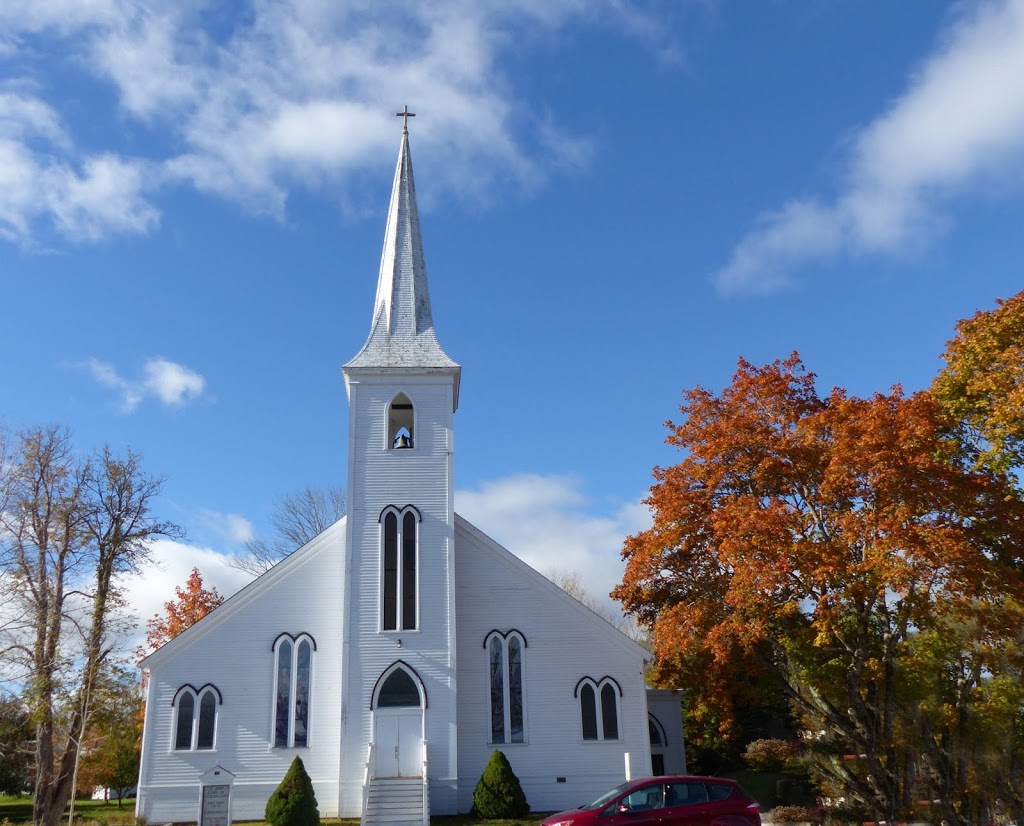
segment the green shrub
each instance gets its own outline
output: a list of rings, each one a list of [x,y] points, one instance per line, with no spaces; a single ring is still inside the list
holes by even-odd
[[[505,755],[499,750],[495,750],[488,762],[473,794],[474,805],[473,814],[485,819],[504,819],[525,817],[531,811],[519,781]]]
[[[789,763],[796,758],[799,752],[799,746],[791,741],[776,739],[759,739],[748,744],[744,752],[744,759],[751,768],[761,771],[780,771]]]
[[[300,758],[296,756],[280,784],[268,800],[265,811],[265,819],[270,826],[320,826],[320,818],[313,786]]]

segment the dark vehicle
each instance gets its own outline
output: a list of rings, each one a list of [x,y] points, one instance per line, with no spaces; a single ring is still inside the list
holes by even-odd
[[[606,793],[589,805],[555,814],[545,819],[540,826],[639,826],[643,824],[658,824],[686,826],[760,826],[759,805],[734,781],[720,778],[687,776],[667,776],[640,779],[625,783]]]

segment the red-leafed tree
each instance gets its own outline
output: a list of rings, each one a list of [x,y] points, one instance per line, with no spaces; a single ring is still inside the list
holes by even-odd
[[[951,823],[979,822],[986,805],[976,787],[958,789],[941,754],[907,733],[921,728],[922,701],[956,678],[952,669],[922,665],[921,638],[960,623],[972,623],[974,638],[1009,640],[1004,605],[1024,595],[1024,508],[1008,476],[964,465],[940,404],[928,392],[905,396],[899,389],[864,400],[837,389],[823,398],[797,355],[759,368],[741,360],[731,384],[718,394],[699,388],[684,392],[683,422],[670,424],[669,442],[685,452],[681,463],[657,470],[648,501],[654,516],[653,527],[626,540],[626,574],[613,595],[653,630],[657,679],[682,687],[729,726],[734,685],[756,668],[777,673],[813,746],[814,767],[820,782],[880,821],[906,816],[918,795],[947,794],[941,815]]]
[[[197,568],[193,568],[184,587],[175,586],[176,599],[166,602],[164,615],[156,614],[147,622],[147,631],[146,644],[150,652],[160,647],[200,620],[223,602],[225,598],[214,588],[206,589],[201,575]]]

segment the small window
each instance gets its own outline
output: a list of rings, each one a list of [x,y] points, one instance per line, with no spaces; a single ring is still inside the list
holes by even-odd
[[[696,805],[708,802],[708,794],[704,784],[700,782],[675,782],[667,784],[666,805],[671,807]]]
[[[399,393],[391,402],[388,409],[387,433],[388,437],[388,447],[393,450],[410,449],[414,447],[414,410],[410,399],[403,393]]]
[[[490,634],[485,645],[488,652],[488,659],[491,732],[490,743],[525,743],[525,724],[523,678],[523,654],[525,641],[519,633],[514,631],[505,634],[495,631]]]
[[[197,692],[191,685],[180,687],[174,698],[174,751],[214,750],[215,746],[218,707],[220,703],[220,695],[216,688],[211,685],[205,686]]]
[[[310,701],[313,641],[306,633],[293,638],[288,634],[282,634],[275,643],[275,681],[273,721],[273,742],[275,748],[305,747],[309,746]]]
[[[419,514],[413,506],[406,506],[402,511],[389,506],[381,515],[382,531],[381,574],[381,628],[386,631],[413,630],[417,629],[418,595],[417,570],[418,566],[418,530]]]
[[[599,684],[590,678],[583,678],[578,685],[576,693],[580,704],[581,726],[582,736],[584,741],[619,740],[619,701],[620,691],[617,683],[607,676]]]
[[[663,785],[659,783],[643,787],[632,792],[621,800],[621,804],[627,806],[629,812],[642,812],[662,809],[665,805]]]

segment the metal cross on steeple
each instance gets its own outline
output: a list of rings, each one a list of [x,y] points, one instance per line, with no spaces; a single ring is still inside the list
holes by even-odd
[[[408,117],[415,117],[415,113],[410,113],[406,104],[402,112],[397,112],[395,116],[403,117],[403,132],[406,133],[408,132]]]

